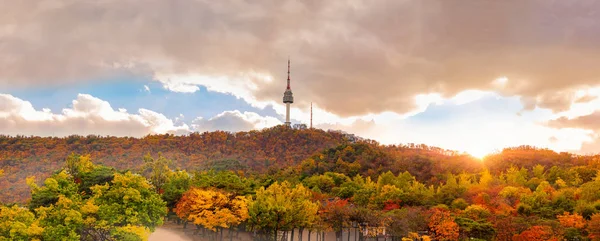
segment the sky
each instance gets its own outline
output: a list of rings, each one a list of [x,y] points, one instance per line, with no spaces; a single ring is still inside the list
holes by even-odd
[[[418,0],[341,0],[337,1],[287,0],[244,1],[240,0],[95,0],[0,0],[0,134],[49,136],[86,135],[141,136],[166,133],[181,135],[212,130],[243,131],[281,125],[286,117],[282,97],[286,86],[287,60],[291,59],[291,86],[295,97],[291,112],[292,123],[308,123],[313,102],[313,123],[316,128],[341,130],[387,144],[422,143],[481,156],[507,147],[525,145],[584,154],[600,153],[600,21],[600,2],[583,0],[482,0],[478,1]]]

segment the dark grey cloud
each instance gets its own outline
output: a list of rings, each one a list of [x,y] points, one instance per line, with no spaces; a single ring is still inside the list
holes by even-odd
[[[292,55],[292,83],[298,107],[306,107],[311,100],[333,113],[345,116],[379,112],[388,110],[402,113],[415,108],[413,98],[418,93],[438,92],[448,97],[466,89],[496,89],[490,82],[504,75],[510,80],[499,91],[507,95],[521,95],[527,106],[564,110],[574,101],[576,89],[599,84],[600,68],[596,67],[600,54],[600,24],[597,20],[600,2],[583,0],[566,1],[538,0],[503,0],[460,1],[438,0],[336,1],[286,1],[116,0],[86,1],[64,0],[0,0],[0,89],[17,86],[25,87],[43,84],[65,84],[129,73],[152,76],[157,73],[196,73],[221,76],[234,76],[246,72],[270,73],[282,84],[254,81],[258,88],[251,92],[258,101],[280,100],[284,86],[287,56]]]

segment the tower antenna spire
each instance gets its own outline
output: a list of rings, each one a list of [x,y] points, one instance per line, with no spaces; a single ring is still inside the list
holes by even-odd
[[[288,64],[287,79],[287,89],[290,89],[290,59],[288,55]]]
[[[311,101],[310,110],[310,129],[314,128],[313,127],[313,108],[312,103]]]

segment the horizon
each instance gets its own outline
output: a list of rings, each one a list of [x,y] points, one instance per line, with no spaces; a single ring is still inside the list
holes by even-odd
[[[314,130],[319,130],[325,132],[336,132],[345,135],[351,135],[358,138],[354,141],[350,141],[349,143],[370,143],[375,142],[377,145],[388,146],[404,147],[410,149],[423,149],[420,145],[424,145],[428,148],[438,149],[444,152],[443,154],[449,156],[455,154],[462,155],[467,155],[484,162],[488,156],[500,155],[507,150],[513,150],[521,148],[532,150],[546,150],[554,152],[558,154],[565,153],[577,156],[586,156],[590,157],[600,155],[599,153],[591,154],[580,154],[573,152],[563,151],[565,152],[560,152],[547,148],[529,145],[509,146],[486,153],[482,156],[477,156],[465,151],[442,148],[442,147],[428,145],[425,143],[399,143],[385,144],[372,139],[362,137],[355,134],[346,132],[342,130],[329,129],[327,130],[316,128],[311,129]],[[91,137],[106,138],[127,138],[142,139],[154,136],[161,136],[168,135],[180,137],[189,137],[193,134],[202,135],[206,133],[223,132],[234,135],[243,132],[249,133],[251,131],[257,131],[261,132],[268,129],[280,127],[284,128],[288,128],[284,123],[276,126],[265,128],[259,130],[239,131],[234,132],[230,131],[214,130],[215,131],[192,132],[176,135],[172,133],[167,133],[159,134],[153,133],[138,137],[128,136],[96,135],[92,134],[88,135],[79,135],[75,134],[66,136],[40,136],[32,135],[28,136],[18,135],[8,135],[0,134],[0,138],[4,137],[5,138],[56,138],[65,139],[71,137],[76,137],[87,138]],[[292,127],[291,130],[298,131],[304,131],[311,130],[310,128],[302,129]],[[450,152],[454,154],[445,154],[447,152]]]
[[[288,59],[293,99],[290,108],[291,125],[310,122],[310,102],[313,106],[315,128],[340,130],[387,145],[415,143],[468,153],[478,158],[509,147],[527,146],[585,155],[600,153],[600,71],[595,67],[599,58],[600,22],[595,20],[600,4],[580,1],[501,1],[448,3],[441,0],[427,2],[412,0],[371,3],[356,1],[336,2],[284,1],[276,3],[215,2],[140,0],[91,2],[78,1],[18,2],[3,0],[0,19],[0,135],[49,136],[88,135],[141,137],[151,134],[176,134],[221,130],[235,132],[262,129],[284,124],[287,111],[282,99],[286,86]]]

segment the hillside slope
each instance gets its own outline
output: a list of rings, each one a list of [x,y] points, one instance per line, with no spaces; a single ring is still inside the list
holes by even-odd
[[[119,137],[73,136],[63,138],[49,137],[16,137],[0,136],[0,168],[6,173],[0,179],[0,202],[25,202],[29,197],[29,191],[24,179],[29,176],[36,176],[36,180],[42,180],[61,167],[69,153],[89,154],[95,163],[111,166],[121,170],[130,169],[136,170],[142,166],[144,154],[156,156],[160,153],[167,158],[173,160],[173,167],[190,171],[212,169],[222,170],[226,169],[241,170],[249,174],[270,174],[280,172],[285,169],[299,170],[301,175],[310,175],[332,171],[352,175],[374,176],[389,171],[396,173],[408,171],[420,181],[431,184],[444,181],[446,173],[477,173],[484,169],[498,174],[513,166],[519,168],[524,167],[529,169],[538,164],[548,167],[574,167],[588,165],[600,167],[600,158],[596,156],[578,156],[567,153],[558,153],[545,149],[539,149],[525,146],[505,149],[501,152],[489,155],[483,162],[467,154],[424,145],[382,145],[372,140],[357,140],[339,132],[315,129],[299,130],[280,126],[257,131],[230,133],[221,131],[189,134],[185,136],[163,135],[153,135],[142,138]],[[591,170],[585,174],[581,168],[581,176],[595,176],[595,171]],[[299,173],[295,171],[287,173]]]
[[[319,130],[296,130],[279,126],[258,131],[231,133],[221,131],[201,133],[194,133],[185,136],[163,135],[153,135],[142,138],[86,136],[72,136],[63,138],[49,137],[16,137],[0,136],[0,168],[6,172],[0,179],[0,202],[21,202],[27,199],[29,191],[24,178],[35,175],[37,180],[42,180],[63,165],[65,159],[70,153],[89,154],[94,162],[121,169],[138,169],[142,164],[144,155],[149,154],[156,156],[159,152],[173,161],[174,167],[189,170],[205,169],[225,163],[235,163],[237,168],[260,172],[297,164],[304,159],[322,149],[337,146],[347,141],[342,133]]]

